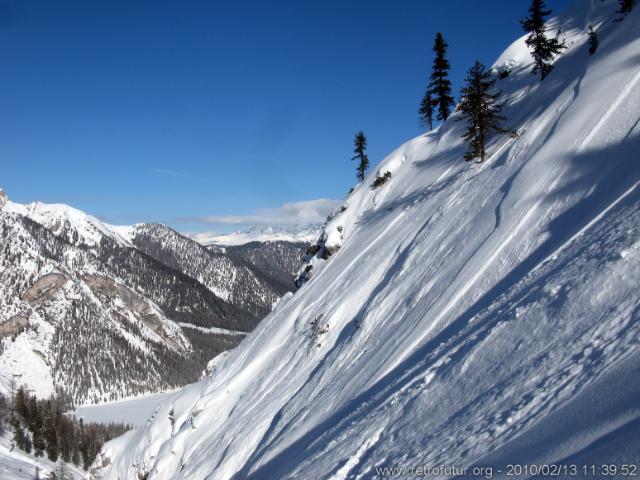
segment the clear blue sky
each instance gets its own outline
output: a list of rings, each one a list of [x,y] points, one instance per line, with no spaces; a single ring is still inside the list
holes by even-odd
[[[518,20],[525,15],[530,0],[490,1],[465,0],[449,1],[421,0],[229,1],[95,0],[0,0],[0,183],[11,199],[24,203],[36,200],[67,203],[117,224],[161,220],[183,231],[229,230],[228,221],[258,221],[264,212],[269,219],[308,218],[325,204],[294,202],[341,198],[355,182],[355,163],[350,161],[353,135],[361,128],[369,136],[369,157],[375,164],[402,142],[420,134],[416,110],[425,88],[432,61],[432,44],[435,33],[441,30],[450,45],[451,77],[457,94],[464,73],[476,58],[488,64],[513,40],[522,34]],[[547,0],[547,4],[557,13],[570,4],[569,0]],[[217,224],[206,224],[203,217],[220,217]]]

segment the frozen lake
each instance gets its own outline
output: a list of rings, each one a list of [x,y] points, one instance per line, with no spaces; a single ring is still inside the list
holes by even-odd
[[[70,414],[82,419],[86,422],[98,422],[102,423],[115,422],[123,422],[138,427],[144,425],[158,404],[170,398],[178,393],[178,391],[167,392],[152,394],[136,398],[92,405],[86,405],[76,406],[76,410]]]

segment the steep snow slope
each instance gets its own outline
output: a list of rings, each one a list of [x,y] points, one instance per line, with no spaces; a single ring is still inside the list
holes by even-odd
[[[640,162],[640,9],[614,24],[616,1],[580,1],[548,25],[553,32],[560,27],[569,47],[549,77],[541,84],[529,72],[532,64],[522,38],[509,47],[494,66],[512,71],[500,84],[509,103],[505,113],[520,138],[495,137],[484,165],[463,162],[462,126],[454,117],[437,130],[412,140],[395,151],[354,191],[326,226],[323,245],[340,248],[327,260],[312,258],[313,276],[294,296],[287,296],[242,344],[216,363],[210,375],[159,407],[147,425],[107,444],[95,465],[103,478],[193,479],[266,478],[377,478],[379,467],[502,465],[507,462],[606,461],[640,463],[638,362],[640,358]],[[601,26],[599,51],[590,58],[585,42],[589,23]],[[370,187],[376,173],[391,171],[391,180],[377,190]]]

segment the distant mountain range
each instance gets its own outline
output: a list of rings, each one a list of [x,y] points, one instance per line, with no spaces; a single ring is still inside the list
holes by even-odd
[[[38,203],[23,205],[11,202],[0,192],[0,386],[7,390],[12,379],[25,384],[41,397],[62,390],[78,402],[102,401],[180,386],[198,378],[210,358],[236,345],[264,317],[283,294],[294,289],[293,277],[301,262],[307,243],[286,241],[256,242],[224,248],[206,247],[164,225],[142,224],[129,227],[114,227],[69,206]]]
[[[253,242],[270,242],[277,241],[310,243],[316,240],[321,230],[321,224],[306,224],[302,225],[281,226],[267,225],[261,225],[251,226],[245,229],[226,234],[208,233],[197,233],[188,235],[194,240],[204,245],[211,245],[228,246],[241,245]]]

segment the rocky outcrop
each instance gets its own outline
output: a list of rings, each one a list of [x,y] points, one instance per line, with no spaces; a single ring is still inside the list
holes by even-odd
[[[189,347],[179,336],[174,334],[166,329],[158,311],[148,302],[142,297],[123,285],[117,283],[111,278],[95,274],[87,274],[82,277],[83,282],[90,288],[95,295],[112,300],[119,299],[125,307],[129,310],[147,327],[171,347],[180,351],[186,351]]]
[[[8,337],[19,334],[21,332],[27,327],[28,323],[28,319],[23,316],[19,315],[15,315],[4,322],[0,324],[0,337]]]
[[[65,285],[68,279],[65,275],[57,273],[51,273],[41,277],[22,295],[22,300],[28,303],[32,306],[40,305],[45,302],[52,299],[55,294]]]

